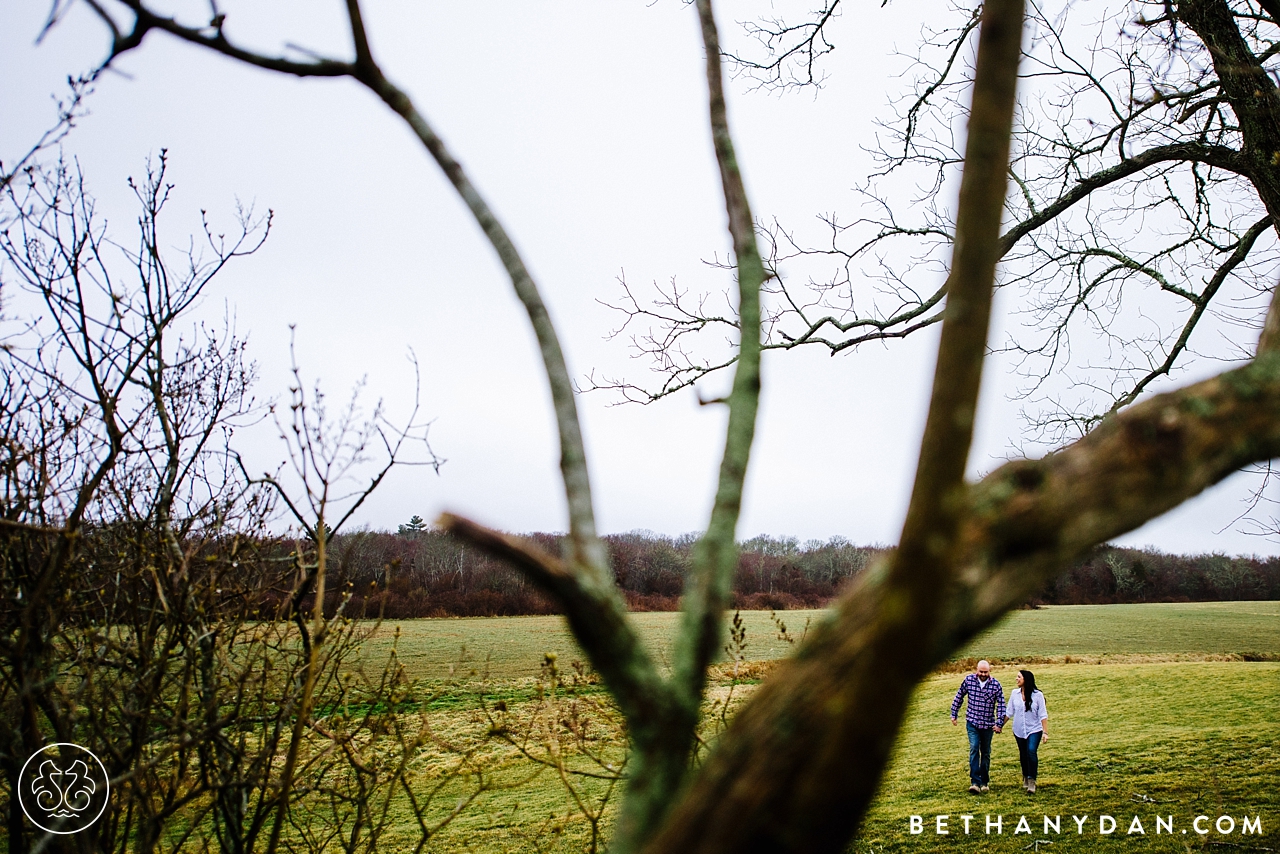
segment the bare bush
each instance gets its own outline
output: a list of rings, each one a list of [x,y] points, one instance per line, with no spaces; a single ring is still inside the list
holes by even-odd
[[[258,250],[271,221],[243,209],[229,239],[205,221],[205,248],[167,259],[160,224],[170,193],[163,152],[133,188],[141,211],[136,245],[123,247],[109,235],[76,164],[30,169],[3,190],[8,227],[0,237],[6,305],[0,395],[0,714],[15,725],[0,729],[0,753],[9,850],[218,850],[227,854],[280,849],[374,851],[390,821],[392,801],[418,820],[418,849],[459,811],[406,788],[407,770],[425,748],[450,752],[432,740],[423,718],[407,711],[408,685],[394,654],[382,665],[359,661],[360,642],[378,627],[345,618],[346,593],[333,614],[322,613],[325,535],[285,543],[268,531],[278,501],[312,510],[310,533],[326,532],[325,509],[337,505],[347,514],[378,484],[380,473],[344,496],[344,477],[369,456],[385,453],[381,473],[397,462],[406,432],[392,439],[377,420],[361,429],[351,407],[333,429],[295,405],[294,457],[308,460],[301,504],[277,479],[247,479],[229,442],[232,429],[263,415],[251,392],[256,373],[230,323],[218,329],[188,321],[193,306],[223,267]],[[28,828],[16,792],[23,763],[49,740],[85,744],[103,761],[114,793],[101,820],[74,836],[58,837]],[[483,777],[463,750],[455,768],[474,793],[484,789]]]

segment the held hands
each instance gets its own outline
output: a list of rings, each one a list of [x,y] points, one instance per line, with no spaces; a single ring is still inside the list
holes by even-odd
[[[994,728],[994,732],[998,734],[1002,732],[1002,726],[995,726]]]

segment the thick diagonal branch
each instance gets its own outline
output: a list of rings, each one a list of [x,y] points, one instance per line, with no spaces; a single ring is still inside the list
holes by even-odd
[[[1079,179],[1065,192],[1012,227],[1001,236],[1001,257],[1007,254],[1020,240],[1058,217],[1099,190],[1113,185],[1156,166],[1173,163],[1202,163],[1247,177],[1249,163],[1240,153],[1226,146],[1197,142],[1179,142],[1153,147]]]
[[[561,447],[561,471],[568,505],[573,559],[583,567],[582,576],[603,590],[612,588],[605,549],[596,532],[587,464],[572,383],[554,325],[536,283],[507,232],[445,144],[405,92],[393,84],[374,61],[356,0],[348,0],[356,58],[352,76],[371,90],[408,124],[462,199],[497,254],[533,327],[551,392]]]
[[[910,672],[888,680],[878,640],[903,604],[882,565],[868,571],[839,604],[834,618],[811,634],[811,640],[747,703],[650,851],[838,851],[870,804],[900,724],[905,700],[893,686],[915,681],[1093,546],[1138,527],[1250,463],[1280,456],[1280,354],[1269,354],[1248,365],[1176,392],[1156,396],[1111,417],[1079,442],[1041,460],[1009,462],[970,489],[964,501],[959,549],[949,581],[935,590],[941,605],[937,623],[918,627],[923,654]]]

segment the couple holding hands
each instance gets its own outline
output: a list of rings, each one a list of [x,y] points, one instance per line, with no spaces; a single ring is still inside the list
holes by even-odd
[[[984,794],[989,791],[991,746],[993,733],[1000,733],[1007,721],[1011,721],[1018,746],[1024,791],[1035,793],[1038,768],[1038,747],[1047,737],[1047,712],[1044,696],[1036,687],[1034,675],[1028,670],[1018,670],[1017,689],[1005,704],[1002,685],[992,676],[990,663],[983,659],[976,664],[975,672],[966,676],[956,694],[951,706],[951,723],[957,725],[960,706],[968,699],[965,717],[969,742],[970,794]]]

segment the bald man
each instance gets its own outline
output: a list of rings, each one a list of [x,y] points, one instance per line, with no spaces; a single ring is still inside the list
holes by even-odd
[[[991,674],[991,667],[988,661],[982,660],[977,663],[974,673],[967,675],[960,685],[951,706],[951,723],[957,726],[959,709],[967,696],[966,725],[969,742],[970,786],[968,791],[973,794],[986,794],[989,790],[989,777],[992,734],[1001,732],[1005,719],[1005,704],[1002,686]]]

